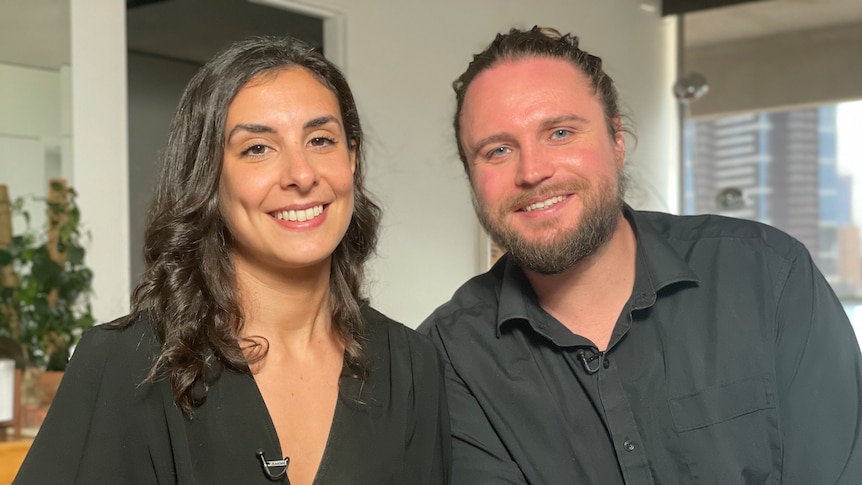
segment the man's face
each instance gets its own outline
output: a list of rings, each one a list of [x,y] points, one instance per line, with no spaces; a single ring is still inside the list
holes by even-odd
[[[625,149],[622,131],[610,136],[602,105],[586,75],[566,60],[550,58],[527,58],[501,62],[478,75],[467,89],[460,117],[460,138],[467,160],[476,211],[485,230],[525,268],[543,274],[559,274],[596,251],[613,233],[621,216],[622,195],[620,185]]]

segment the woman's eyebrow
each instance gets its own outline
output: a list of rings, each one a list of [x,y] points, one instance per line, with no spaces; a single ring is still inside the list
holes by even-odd
[[[304,124],[304,128],[314,128],[319,127],[328,123],[333,122],[340,125],[340,124],[337,118],[331,115],[325,115],[310,120]]]
[[[275,129],[267,125],[253,124],[246,124],[242,123],[233,127],[228,134],[226,138],[229,142],[234,135],[240,131],[246,131],[252,133],[274,133],[277,131]]]

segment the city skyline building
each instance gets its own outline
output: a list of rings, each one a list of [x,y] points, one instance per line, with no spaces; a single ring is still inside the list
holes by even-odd
[[[711,213],[754,220],[774,226],[794,236],[807,247],[815,262],[840,297],[862,298],[862,254],[859,230],[852,218],[853,178],[839,173],[837,161],[837,114],[836,104],[819,107],[735,115],[712,119],[687,122],[684,135],[683,210],[685,214]]]

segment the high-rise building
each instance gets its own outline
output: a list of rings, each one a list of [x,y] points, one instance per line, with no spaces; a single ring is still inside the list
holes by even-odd
[[[862,295],[862,264],[860,260],[859,231],[851,219],[851,181],[839,176],[836,157],[836,106],[830,106],[763,113],[753,113],[689,122],[685,131],[685,164],[683,170],[685,188],[683,201],[685,214],[713,213],[756,220],[772,225],[791,234],[806,246],[820,269],[839,294]],[[848,269],[847,265],[853,265],[855,270]]]

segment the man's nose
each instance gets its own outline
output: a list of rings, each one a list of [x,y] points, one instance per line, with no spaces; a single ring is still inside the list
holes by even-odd
[[[519,186],[536,186],[553,175],[554,169],[551,157],[547,156],[542,148],[535,145],[527,144],[521,146],[518,156],[518,163],[515,182]]]

